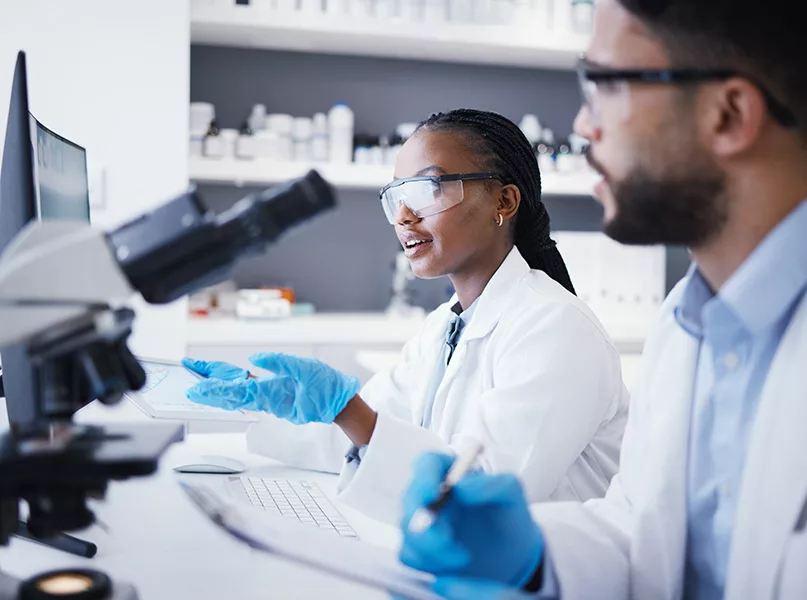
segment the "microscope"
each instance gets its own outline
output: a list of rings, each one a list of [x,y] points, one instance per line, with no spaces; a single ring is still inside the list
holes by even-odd
[[[182,439],[182,426],[167,424],[78,425],[71,420],[76,410],[95,398],[108,406],[119,402],[125,392],[138,389],[145,384],[145,373],[127,345],[135,314],[125,303],[137,291],[149,303],[166,303],[225,279],[233,264],[241,258],[262,252],[288,229],[336,205],[331,187],[313,170],[300,179],[245,198],[218,216],[207,208],[194,188],[107,234],[82,223],[61,221],[29,223],[13,240],[0,257],[0,350],[16,347],[24,348],[35,370],[38,384],[32,399],[36,417],[30,424],[0,436],[0,544],[5,545],[18,528],[21,499],[29,505],[28,529],[37,536],[46,538],[57,533],[84,528],[95,522],[87,501],[104,497],[109,482],[155,473],[159,457],[171,443]],[[0,600],[38,598],[87,598],[129,600],[137,597],[132,585],[113,583],[101,572],[85,570],[46,573],[22,583],[0,572]]]

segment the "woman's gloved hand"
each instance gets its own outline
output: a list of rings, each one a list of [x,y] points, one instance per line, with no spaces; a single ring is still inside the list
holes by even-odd
[[[226,362],[197,360],[185,357],[181,360],[182,364],[188,369],[207,379],[212,378],[228,381],[240,379],[246,379],[249,375],[249,371],[240,367]]]
[[[438,575],[436,589],[444,585],[461,590],[473,582],[457,580],[456,576],[502,584],[517,589],[526,584],[542,561],[544,544],[542,532],[532,518],[521,484],[514,475],[488,475],[478,471],[468,474],[454,487],[448,500],[429,529],[419,533],[409,532],[408,523],[418,508],[428,505],[438,497],[440,486],[454,459],[442,454],[424,454],[415,461],[412,482],[403,499],[404,516],[402,521],[403,541],[399,557],[405,565]]]
[[[186,392],[188,399],[198,403],[230,410],[242,409],[267,412],[296,424],[315,422],[332,423],[359,390],[360,384],[358,378],[344,374],[315,359],[304,358],[278,353],[259,353],[250,357],[250,362],[256,366],[271,372],[273,376],[256,379],[239,379],[232,381],[209,379],[198,384]]]

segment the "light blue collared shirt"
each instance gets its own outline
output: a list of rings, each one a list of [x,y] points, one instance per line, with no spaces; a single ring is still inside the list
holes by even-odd
[[[718,600],[724,595],[734,520],[745,460],[760,395],[775,354],[807,285],[807,201],[803,203],[770,233],[738,270],[715,295],[696,268],[690,270],[682,299],[674,314],[678,324],[700,342],[695,384],[688,456],[686,598],[698,600]]]

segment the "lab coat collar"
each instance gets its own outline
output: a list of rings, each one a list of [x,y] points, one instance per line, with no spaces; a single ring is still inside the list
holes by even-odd
[[[803,234],[807,226],[807,199],[795,209],[769,234],[725,284],[717,295],[719,301],[725,304],[749,333],[758,334],[767,330],[784,317],[803,293],[807,283],[807,237]],[[680,304],[675,310],[675,317],[681,327],[699,340],[703,335],[703,312],[716,296],[694,263],[687,274],[685,290]]]
[[[476,307],[473,316],[462,335],[461,341],[483,338],[494,328],[509,303],[515,288],[530,272],[530,267],[517,249],[514,246],[488,283],[475,303]]]

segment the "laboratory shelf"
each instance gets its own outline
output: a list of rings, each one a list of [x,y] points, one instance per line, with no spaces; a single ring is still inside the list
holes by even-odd
[[[295,51],[326,54],[339,54],[386,57],[472,64],[486,64],[570,70],[586,46],[588,37],[580,34],[538,31],[531,26],[409,23],[399,20],[352,16],[348,17],[323,14],[287,13],[246,5],[220,6],[196,2],[191,10],[191,39],[193,43],[226,46]]]
[[[243,160],[228,158],[219,159],[191,157],[189,161],[189,180],[199,183],[227,184],[240,186],[247,185],[271,185],[304,175],[311,169],[315,169],[336,188],[378,191],[393,179],[393,168],[389,166],[347,164],[283,162],[265,159]],[[561,195],[590,196],[598,179],[595,173],[586,172],[573,174],[542,173],[542,190],[545,195]]]

